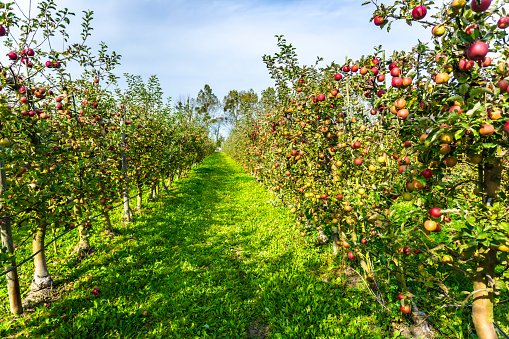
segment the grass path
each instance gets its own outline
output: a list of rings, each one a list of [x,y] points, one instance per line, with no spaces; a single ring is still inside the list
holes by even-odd
[[[215,153],[194,169],[187,178],[177,182],[174,189],[159,201],[148,206],[145,214],[140,214],[136,223],[120,230],[121,235],[97,246],[97,253],[79,265],[69,262],[61,277],[66,290],[53,304],[42,305],[20,320],[0,322],[0,337],[58,338],[355,338],[388,338],[388,334],[376,333],[387,327],[366,292],[348,289],[334,277],[335,266],[330,256],[307,244],[295,229],[286,209],[273,207],[270,202],[273,197],[224,153]],[[3,300],[0,317],[7,317],[7,303]],[[99,297],[91,294],[94,287],[102,289]]]

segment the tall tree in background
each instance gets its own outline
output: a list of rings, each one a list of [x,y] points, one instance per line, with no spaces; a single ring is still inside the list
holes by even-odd
[[[197,107],[197,111],[200,117],[207,123],[209,130],[213,138],[217,143],[221,135],[221,130],[227,120],[227,119],[218,109],[220,106],[220,102],[216,95],[212,91],[211,87],[206,84],[203,89],[199,91],[198,96],[196,100]]]
[[[215,110],[220,104],[219,100],[215,94],[214,95],[211,88],[207,83],[203,89],[199,91],[198,96],[196,100],[197,106],[198,111],[205,121],[210,120]]]
[[[221,129],[225,123],[227,118],[220,116],[212,119],[210,123],[209,129],[212,135],[213,139],[216,143],[217,145],[218,141],[220,144],[220,139],[224,137],[221,134]]]
[[[230,123],[236,126],[239,120],[240,116],[240,93],[235,90],[230,90],[228,94],[224,98],[224,111],[225,115],[229,118]]]
[[[248,91],[241,91],[231,90],[228,94],[224,99],[224,111],[231,125],[235,128],[243,117],[250,116],[252,111],[254,107],[258,102],[258,96],[252,88]]]
[[[195,122],[196,122],[197,118],[197,106],[196,99],[191,97],[189,94],[185,96],[180,95],[178,100],[176,106],[175,106],[179,115],[183,117],[188,123]]]

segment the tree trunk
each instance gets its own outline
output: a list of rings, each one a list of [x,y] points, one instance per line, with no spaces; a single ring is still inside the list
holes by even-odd
[[[150,201],[154,202],[157,201],[158,196],[157,191],[158,186],[157,185],[153,185],[151,188],[150,197]]]
[[[41,215],[40,217],[40,221],[37,229],[32,238],[33,253],[36,253],[41,250],[41,252],[34,256],[34,277],[31,286],[31,290],[34,291],[40,290],[52,286],[53,282],[48,270],[47,265],[45,254],[44,245],[45,238],[47,226],[46,222]]]
[[[484,257],[478,266],[473,287],[474,291],[481,290],[473,295],[472,317],[476,332],[479,339],[496,339],[497,335],[493,323],[493,292],[484,290],[493,287],[490,282],[488,277],[494,277],[497,258],[496,257],[496,251],[489,249],[484,255]]]
[[[479,339],[495,339],[497,336],[493,323],[493,291],[479,291],[473,295],[472,319],[475,326],[477,335]],[[485,193],[484,204],[490,207],[495,199],[500,186],[502,168],[500,158],[495,158],[493,164],[487,163],[483,166],[479,163],[479,181],[484,182],[485,186],[484,193]],[[496,250],[487,249],[485,253],[480,253],[483,257],[478,264],[477,271],[473,283],[474,291],[492,288],[495,287],[490,284],[490,279],[494,279],[497,262]]]
[[[133,216],[132,211],[130,208],[128,185],[126,182],[126,186],[123,192],[124,213],[124,217],[123,218],[124,222],[129,223],[131,223],[133,220]]]
[[[173,182],[174,176],[175,178],[175,173],[172,171],[170,174],[169,178],[168,179],[167,185],[168,189],[170,188]]]
[[[112,226],[108,208],[105,206],[102,207],[103,221],[103,231],[108,235],[115,235],[116,233]],[[101,190],[103,195],[106,196],[106,190],[105,183],[101,181],[100,186],[101,184]]]
[[[136,210],[139,211],[142,209],[142,201],[143,193],[141,184],[138,184],[137,187],[137,205]]]
[[[116,235],[116,232],[111,223],[111,220],[109,215],[109,211],[105,208],[103,211],[103,212],[104,232],[108,235],[112,235],[110,236]]]
[[[333,228],[332,226],[332,233],[333,247],[333,251],[334,255],[338,255],[339,249],[339,242],[338,229],[335,225]]]
[[[14,251],[10,216],[3,213],[0,216],[0,222],[1,230],[0,234],[1,238],[1,247],[7,249],[7,253],[12,255],[10,261],[10,265],[5,266],[5,271],[13,270],[6,274],[8,293],[10,309],[13,314],[23,314],[23,308],[21,302],[21,292],[20,290],[17,269],[13,269],[16,265],[16,260],[14,254],[13,256]],[[3,193],[7,188],[7,182],[5,170],[5,162],[0,160],[0,211],[3,212],[5,207],[2,198]]]
[[[321,226],[317,226],[319,227],[316,227],[317,232],[317,236],[315,240],[315,244],[318,246],[322,246],[328,243],[329,242],[329,238],[327,236],[324,232]]]
[[[17,267],[15,269],[6,274],[8,293],[9,301],[10,305],[10,309],[12,313],[17,315],[23,313],[23,309],[21,301],[21,294],[17,271]],[[2,221],[1,228],[1,239],[2,247],[7,248],[7,252],[12,255],[14,251],[10,217],[6,216],[0,219]],[[13,255],[10,261],[10,265],[5,266],[5,271],[9,271],[16,266],[16,261]]]
[[[165,176],[161,176],[161,183],[163,191],[168,191],[168,188],[165,182],[164,177]]]
[[[79,227],[78,226],[79,231],[79,235],[80,237],[78,245],[75,247],[74,252],[78,252],[78,255],[81,256],[84,254],[88,254],[91,248],[90,242],[89,240],[90,236],[89,231],[89,227],[87,226],[87,222],[86,222],[81,221]],[[74,211],[78,218],[82,220],[82,213],[81,208],[78,204],[74,206]]]
[[[132,212],[130,208],[129,197],[129,183],[127,169],[128,165],[126,153],[124,151],[121,156],[122,162],[122,170],[124,174],[125,178],[125,185],[123,191],[124,215],[124,222],[128,223],[132,222]],[[121,146],[124,150],[126,136],[123,130],[121,137]],[[121,127],[124,128],[125,124],[125,116],[123,115],[121,119]],[[125,110],[123,108],[123,114],[125,114]]]
[[[154,202],[155,200],[154,195],[155,197],[154,188],[155,190],[154,186],[151,186],[150,189],[149,197],[149,201]]]

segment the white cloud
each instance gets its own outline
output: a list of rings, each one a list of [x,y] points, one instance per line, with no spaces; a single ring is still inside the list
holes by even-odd
[[[343,62],[346,55],[354,59],[372,52],[375,45],[384,45],[389,55],[394,49],[405,50],[414,45],[418,38],[428,41],[430,34],[422,29],[397,23],[389,35],[369,22],[373,6],[360,6],[360,0],[333,2],[321,0],[315,1],[244,1],[122,0],[56,0],[59,7],[66,7],[77,13],[70,35],[75,36],[80,33],[79,20],[82,10],[94,10],[93,33],[88,45],[95,46],[102,40],[112,49],[123,56],[117,74],[128,73],[141,75],[145,78],[153,74],[158,75],[166,95],[176,98],[181,94],[196,95],[205,84],[209,84],[221,100],[230,89],[245,90],[252,88],[258,92],[273,84],[262,60],[262,55],[277,52],[275,35],[284,34],[288,42],[293,43],[302,64],[313,64],[318,56],[324,57],[326,64],[332,61]]]

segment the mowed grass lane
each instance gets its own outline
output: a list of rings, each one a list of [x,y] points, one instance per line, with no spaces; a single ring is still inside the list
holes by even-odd
[[[69,267],[69,273],[62,277],[66,291],[51,305],[40,305],[37,310],[16,321],[2,321],[0,333],[4,337],[27,336],[35,338],[265,338],[387,338],[389,325],[377,311],[379,307],[365,291],[345,288],[337,276],[337,266],[326,248],[320,249],[308,244],[295,227],[287,209],[275,207],[270,202],[275,198],[224,153],[215,153],[191,171],[188,178],[177,181],[173,189],[139,214],[135,223],[124,228],[119,225],[121,235],[97,246],[97,253],[80,264]],[[91,293],[94,287],[102,289],[98,297]]]

